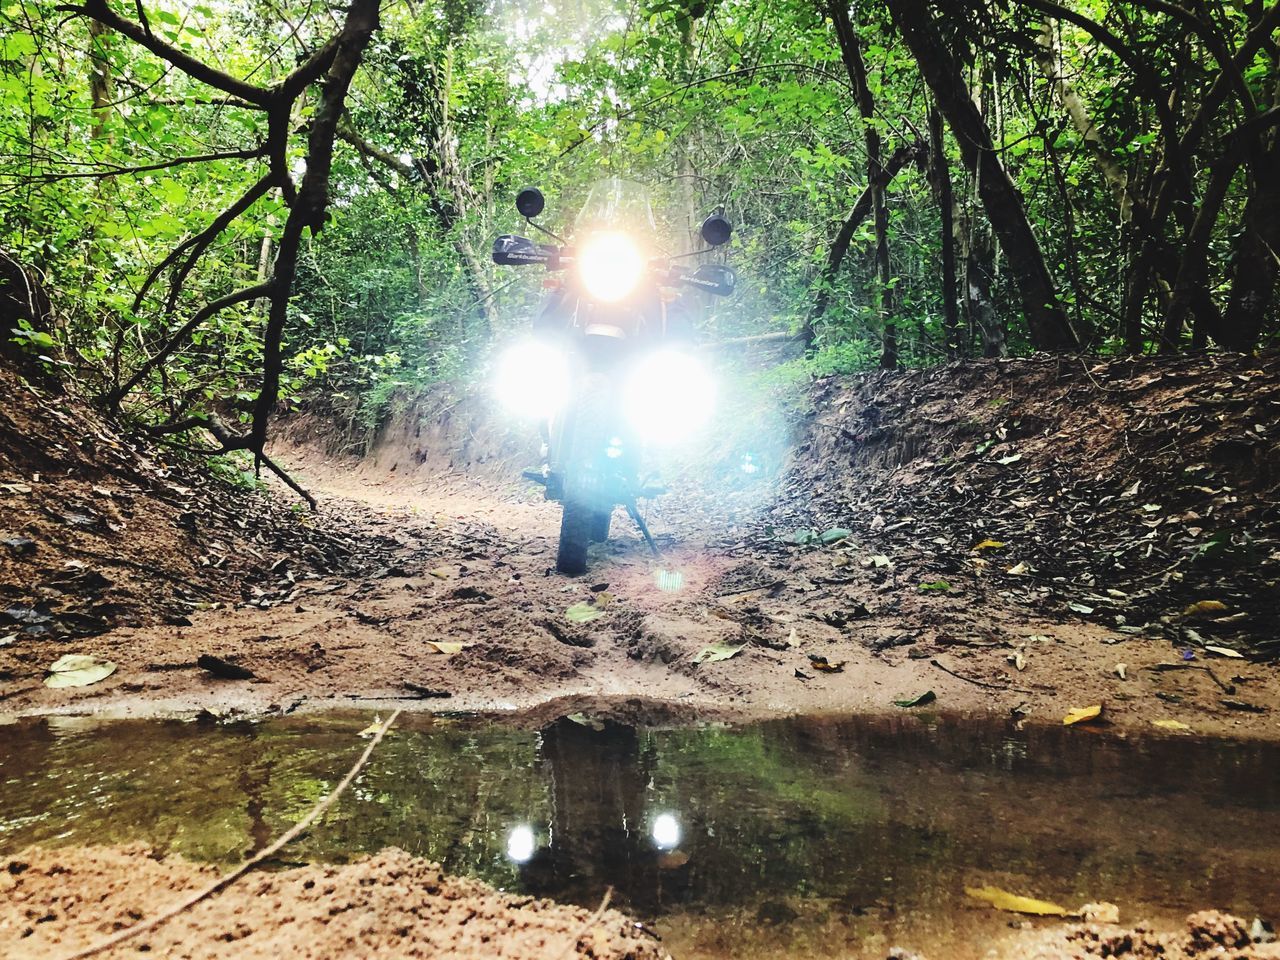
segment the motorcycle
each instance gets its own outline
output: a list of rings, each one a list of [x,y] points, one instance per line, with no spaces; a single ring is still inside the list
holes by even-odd
[[[636,501],[660,494],[663,488],[639,482],[644,446],[686,439],[708,423],[714,407],[715,385],[692,351],[691,310],[679,287],[724,297],[733,293],[736,277],[730,266],[708,263],[686,270],[676,262],[728,243],[733,229],[729,221],[716,213],[700,226],[707,249],[671,257],[658,251],[656,223],[645,187],[629,181],[609,178],[594,185],[575,223],[572,243],[534,222],[546,205],[542,193],[532,186],[519,191],[515,207],[532,228],[556,241],[553,245],[510,234],[495,239],[491,256],[498,265],[539,266],[556,275],[543,282],[550,289],[533,324],[533,335],[509,348],[497,363],[495,385],[499,400],[511,410],[539,421],[546,463],[524,476],[545,486],[547,498],[563,504],[556,569],[571,577],[586,573],[589,543],[607,541],[615,507],[624,506],[657,556],[657,550]]]

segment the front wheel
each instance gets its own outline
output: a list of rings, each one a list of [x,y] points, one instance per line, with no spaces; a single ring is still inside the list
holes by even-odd
[[[595,511],[592,516],[590,536],[591,542],[603,543],[608,540],[611,522],[612,508]]]
[[[571,576],[579,576],[587,571],[587,554],[595,515],[590,506],[572,498],[567,498],[563,504],[563,508],[556,568],[560,573]]]

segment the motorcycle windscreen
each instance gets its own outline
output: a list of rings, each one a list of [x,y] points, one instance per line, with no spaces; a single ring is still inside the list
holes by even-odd
[[[638,243],[651,247],[657,235],[657,226],[647,188],[640,183],[620,178],[608,178],[593,184],[575,222],[575,231],[579,236],[596,231],[622,232],[628,234]]]

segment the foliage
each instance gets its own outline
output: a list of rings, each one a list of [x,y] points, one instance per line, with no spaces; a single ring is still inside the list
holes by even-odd
[[[991,245],[992,228],[962,139],[946,135],[934,161],[908,163],[885,188],[891,280],[877,280],[872,221],[857,225],[841,268],[823,280],[832,241],[868,184],[867,131],[892,149],[927,138],[932,102],[921,59],[894,26],[904,2],[860,4],[850,14],[875,113],[860,117],[827,7],[808,2],[562,0],[484,5],[468,0],[386,5],[346,101],[330,178],[326,230],[302,243],[285,339],[280,398],[327,397],[358,429],[374,428],[397,394],[470,376],[496,341],[525,325],[541,296],[541,276],[492,267],[486,255],[493,236],[522,226],[509,200],[522,184],[539,183],[550,200],[546,226],[565,231],[592,180],[614,174],[651,184],[670,251],[688,250],[701,217],[721,209],[738,225],[729,255],[741,278],[735,299],[707,305],[698,327],[708,340],[772,333],[805,334],[813,352],[785,378],[874,367],[892,325],[903,364],[932,364],[954,353],[1028,352],[1036,345],[1015,273]],[[989,127],[997,156],[1017,187],[1063,308],[1090,348],[1104,353],[1206,344],[1252,348],[1276,338],[1275,269],[1250,289],[1240,277],[1266,270],[1277,200],[1275,106],[1280,85],[1275,39],[1246,47],[1276,3],[1174,5],[1096,0],[946,0],[932,15]],[[270,276],[290,205],[274,187],[227,223],[170,302],[141,292],[160,263],[263,175],[268,116],[182,72],[122,34],[46,0],[4,0],[0,23],[0,251],[38,275],[56,304],[53,318],[25,320],[11,335],[104,395],[121,387],[203,303]],[[270,87],[324,43],[346,6],[211,0],[209,5],[109,4],[119,17],[140,15],[160,39],[232,76]],[[263,383],[267,302],[252,299],[212,313],[142,384],[129,409],[148,423],[174,422],[201,410],[247,421]],[[315,89],[298,100],[289,122],[304,132],[321,102]],[[943,237],[939,175],[954,187],[954,233]],[[946,245],[954,248],[961,277],[946,290],[938,267]],[[962,327],[948,344],[945,304],[958,303]],[[820,287],[830,304],[817,320],[813,306]],[[301,173],[302,137],[287,155]],[[1225,184],[1214,208],[1213,178]]]

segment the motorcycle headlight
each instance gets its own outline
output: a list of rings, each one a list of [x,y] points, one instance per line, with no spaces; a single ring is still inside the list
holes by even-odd
[[[602,232],[591,235],[577,253],[580,277],[589,294],[595,299],[604,302],[616,302],[628,296],[636,287],[644,274],[645,260],[639,248],[633,240],[625,234],[614,232]]]
[[[565,354],[553,345],[535,338],[516,342],[499,356],[494,371],[494,391],[499,402],[512,413],[531,419],[549,419],[562,409],[568,399],[570,378],[569,362]]]
[[[644,357],[634,368],[624,388],[624,411],[631,424],[646,441],[659,444],[677,442],[688,438],[706,425],[714,412],[715,386],[713,378],[697,358],[674,349],[663,349]]]

